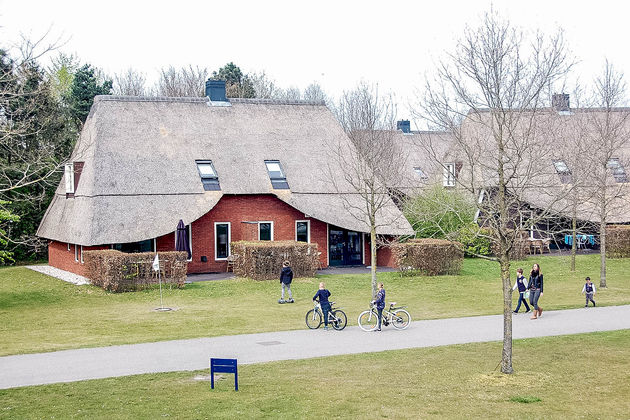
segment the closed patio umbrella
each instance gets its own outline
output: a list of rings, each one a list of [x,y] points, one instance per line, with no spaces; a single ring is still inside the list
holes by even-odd
[[[176,242],[175,247],[176,251],[183,251],[187,252],[187,258],[190,259],[191,255],[190,245],[188,240],[188,236],[186,230],[183,220],[180,219],[177,228],[176,238]]]

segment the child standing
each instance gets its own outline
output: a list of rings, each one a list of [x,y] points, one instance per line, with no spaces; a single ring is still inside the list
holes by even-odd
[[[382,317],[382,313],[384,309],[385,305],[385,297],[386,293],[382,281],[377,284],[378,290],[374,302],[376,306],[378,317],[378,323],[376,331],[381,331]]]
[[[527,289],[527,279],[523,275],[523,269],[518,267],[517,272],[517,276],[516,281],[513,287],[513,292],[518,286],[519,293],[519,297],[516,309],[512,312],[518,313],[522,302],[524,304],[526,309],[526,313],[530,312],[530,308],[525,298],[524,299],[524,294]]]
[[[293,303],[294,301],[292,297],[291,287],[290,286],[292,281],[293,275],[292,269],[291,269],[289,261],[284,261],[283,266],[280,277],[281,287],[281,298],[278,303]],[[284,299],[285,295],[285,289],[287,289],[289,298],[286,302]]]
[[[313,302],[319,299],[320,306],[323,313],[324,321],[325,327],[324,325],[324,330],[328,330],[328,314],[332,308],[328,299],[331,295],[331,292],[325,288],[325,283],[321,282],[319,285],[319,289],[313,298]]]
[[[593,299],[594,294],[596,293],[596,289],[594,285],[591,281],[590,277],[586,277],[586,282],[583,288],[581,293],[585,293],[586,295],[586,302],[585,307],[588,307],[589,300],[592,302],[594,307],[597,305]]]

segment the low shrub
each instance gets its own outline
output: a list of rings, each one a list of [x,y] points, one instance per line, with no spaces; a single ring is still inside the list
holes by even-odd
[[[630,257],[630,225],[611,225],[606,227],[606,256],[610,258],[626,258]]]
[[[284,261],[289,261],[295,277],[314,277],[318,266],[319,255],[317,244],[293,241],[239,241],[231,244],[231,252],[235,256],[233,272],[238,276],[259,280],[279,279],[280,274]]]
[[[414,239],[407,242],[396,244],[392,246],[397,265],[401,272],[419,272],[426,275],[437,275],[450,274],[455,275],[460,273],[464,255],[461,244],[455,242],[439,239]]]
[[[156,253],[125,253],[115,250],[84,251],[84,259],[87,270],[87,276],[93,284],[109,291],[117,292],[136,291],[158,283],[159,279],[152,266]],[[161,283],[175,284],[179,287],[183,287],[186,279],[187,269],[187,253],[178,251],[159,252]]]
[[[489,236],[487,229],[480,229],[476,223],[474,223],[464,227],[457,231],[455,236],[458,242],[462,244],[466,257],[489,256],[492,254],[492,242]]]

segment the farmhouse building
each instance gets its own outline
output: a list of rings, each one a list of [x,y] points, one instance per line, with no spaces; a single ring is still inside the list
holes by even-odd
[[[343,171],[334,165],[330,154],[337,144],[350,141],[328,108],[322,103],[298,101],[293,102],[253,99],[225,99],[225,82],[208,80],[206,98],[181,98],[97,96],[61,182],[38,230],[38,235],[49,240],[49,265],[84,275],[83,251],[113,248],[128,252],[175,250],[175,229],[180,219],[185,222],[192,253],[188,266],[189,273],[226,271],[231,242],[242,240],[296,240],[317,243],[321,266],[369,264],[369,226],[360,212],[361,198],[343,179]],[[412,235],[413,230],[394,203],[390,202],[379,215],[379,235]],[[378,250],[378,265],[393,265],[389,249]]]

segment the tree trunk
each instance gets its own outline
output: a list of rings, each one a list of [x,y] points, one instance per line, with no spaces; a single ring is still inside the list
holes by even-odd
[[[577,247],[576,240],[576,233],[577,225],[576,220],[575,207],[574,210],[572,220],[572,236],[571,259],[571,263],[570,270],[571,272],[575,272],[576,268],[576,251]]]
[[[371,244],[370,248],[371,254],[371,277],[372,293],[372,297],[375,298],[377,291],[377,278],[376,274],[377,260],[377,248],[376,227],[372,223],[370,234]]]
[[[600,288],[607,288],[606,281],[606,224],[605,217],[601,219],[600,228],[600,259],[601,263],[600,272]]]
[[[503,289],[503,308],[504,312],[503,317],[504,322],[503,324],[504,334],[502,354],[501,365],[501,372],[504,373],[509,374],[513,373],[512,360],[512,292],[510,278],[510,263],[508,253],[503,251],[500,259],[501,277]]]

